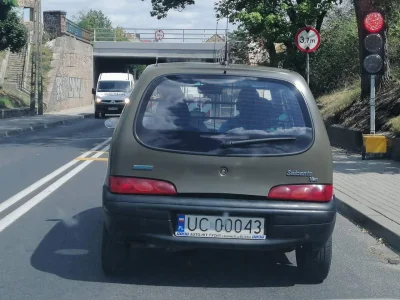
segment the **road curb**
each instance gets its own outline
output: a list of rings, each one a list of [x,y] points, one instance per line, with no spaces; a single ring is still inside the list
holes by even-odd
[[[42,129],[44,129],[54,127],[58,125],[66,124],[72,122],[76,120],[81,120],[87,118],[93,117],[94,115],[95,114],[87,113],[89,114],[76,115],[72,116],[69,118],[65,118],[61,120],[47,122],[45,123],[34,124],[34,125],[28,127],[13,129],[8,131],[0,132],[0,137],[6,137],[16,135],[20,133]]]
[[[382,238],[385,243],[396,252],[400,254],[400,225],[383,216],[382,215],[342,193],[336,191],[337,206],[339,213],[345,217],[374,235],[376,238]]]

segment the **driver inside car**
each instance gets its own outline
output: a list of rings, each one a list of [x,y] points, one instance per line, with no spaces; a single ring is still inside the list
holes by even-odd
[[[257,91],[253,88],[245,88],[240,91],[236,105],[239,114],[223,123],[219,129],[219,132],[227,132],[233,129],[240,128],[247,130],[268,130],[272,125],[272,112],[273,108],[271,103],[267,100],[260,97]]]

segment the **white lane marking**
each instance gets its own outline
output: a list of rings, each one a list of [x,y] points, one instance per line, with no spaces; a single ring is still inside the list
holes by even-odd
[[[46,176],[31,185],[20,192],[11,197],[0,204],[0,213],[7,209],[39,188],[46,183],[59,175],[74,165],[81,161],[74,159],[73,160],[64,165]],[[93,151],[96,151],[110,142],[111,138],[106,139],[106,140],[80,156],[78,156],[82,158],[91,155]]]
[[[47,197],[68,181],[70,179],[81,171],[91,163],[94,161],[86,161],[73,169],[56,181],[49,186],[41,192],[13,211],[0,220],[0,232],[1,232],[14,222]],[[91,157],[95,158],[100,157],[103,153],[97,153]],[[110,148],[108,144],[102,151],[106,151]]]

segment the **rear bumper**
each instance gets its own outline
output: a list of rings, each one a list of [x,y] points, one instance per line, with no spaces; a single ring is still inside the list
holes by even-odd
[[[336,219],[336,203],[335,199],[329,203],[305,203],[274,201],[258,201],[223,199],[185,198],[158,196],[119,195],[110,193],[107,186],[103,186],[103,204],[106,228],[116,239],[133,243],[138,246],[150,247],[177,248],[237,248],[267,250],[292,249],[299,245],[310,243],[324,243],[332,234]],[[264,217],[266,240],[249,240],[179,237],[174,236],[177,214],[210,215],[222,216],[224,214],[240,217]]]

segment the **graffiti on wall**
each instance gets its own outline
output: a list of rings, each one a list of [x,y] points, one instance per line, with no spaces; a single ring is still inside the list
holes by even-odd
[[[70,77],[56,77],[56,100],[59,101],[65,101],[71,98],[83,98],[83,91],[84,89],[83,84],[83,80],[82,78]]]

